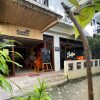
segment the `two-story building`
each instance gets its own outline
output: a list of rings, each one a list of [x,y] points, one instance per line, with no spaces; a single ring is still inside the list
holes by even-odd
[[[40,0],[36,1],[38,0],[0,0],[0,41],[2,42],[8,39],[11,40],[9,39],[15,40],[21,43],[22,45],[15,43],[17,45],[14,47],[12,47],[13,52],[14,50],[20,53],[21,53],[25,60],[25,58],[32,53],[33,53],[33,48],[34,50],[34,47],[36,52],[43,40],[43,35],[42,33],[47,30],[51,27],[57,24],[59,18],[62,16],[53,11],[48,8],[48,0],[41,0],[41,3]],[[22,59],[18,59],[17,55],[14,54],[14,53],[10,54],[10,55],[14,61],[18,60],[18,63],[22,63],[24,67],[24,61]],[[11,65],[10,63],[10,74],[15,75],[16,69],[15,65],[13,64]],[[12,48],[8,49],[11,50],[11,49]]]
[[[32,55],[34,56],[33,59],[36,59],[40,57],[41,53],[40,52],[41,48],[43,48],[45,43],[46,48],[48,48],[50,52],[51,63],[53,68],[55,71],[59,71],[64,68],[64,60],[70,59],[68,57],[71,53],[73,54],[74,52],[76,56],[80,56],[84,54],[82,54],[83,48],[82,43],[79,41],[75,41],[74,36],[73,24],[72,22],[67,16],[64,12],[64,10],[61,4],[62,1],[68,4],[69,2],[66,0],[0,0],[0,34],[1,32],[0,39],[2,43],[2,41],[11,40],[15,40],[21,43],[22,45],[17,44],[19,43],[13,43],[17,46],[8,49],[19,52],[23,57],[25,59],[23,60],[13,53],[9,55],[12,57],[13,61],[16,61],[24,66],[23,67],[21,70],[21,71],[24,69],[32,69],[32,68],[34,65],[29,64],[29,60],[31,60],[32,59]],[[13,64],[9,66],[10,70],[10,74],[15,75],[15,74],[19,69]],[[41,62],[37,63],[40,64],[40,63]]]

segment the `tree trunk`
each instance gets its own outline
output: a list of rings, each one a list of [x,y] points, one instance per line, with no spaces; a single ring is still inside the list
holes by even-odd
[[[88,41],[85,35],[84,34],[84,33],[81,27],[76,19],[74,15],[68,6],[66,5],[62,2],[62,5],[65,10],[66,14],[68,14],[70,18],[73,22],[77,29],[80,34],[80,36],[84,46],[84,50],[86,62],[87,74],[88,88],[88,100],[94,100],[93,90],[92,77],[91,68],[90,55]]]

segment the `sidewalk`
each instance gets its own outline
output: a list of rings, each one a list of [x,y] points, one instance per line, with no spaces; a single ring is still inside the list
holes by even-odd
[[[67,80],[66,76],[64,76],[62,71],[60,72],[45,72],[37,73],[33,74],[35,73],[32,74],[32,73],[28,75],[26,75],[22,76],[24,75],[13,77],[8,78],[8,81],[9,79],[13,89],[13,96],[22,95],[24,93],[25,93],[33,91],[33,86],[38,83],[37,77],[38,78],[41,80],[45,80],[46,81],[48,86],[53,87],[51,86],[56,86],[64,83],[68,81]],[[10,98],[12,95],[9,93],[1,89],[0,90],[0,100],[4,100]],[[21,89],[21,90],[15,85],[16,83]],[[11,82],[12,81],[14,82]]]

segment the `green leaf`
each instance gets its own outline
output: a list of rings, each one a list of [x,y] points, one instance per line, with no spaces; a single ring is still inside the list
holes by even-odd
[[[94,5],[94,9],[100,12],[100,4],[99,3],[95,3]]]
[[[9,82],[10,81],[15,85],[21,90],[22,90],[21,87],[11,80],[9,78]]]
[[[7,67],[5,63],[4,66],[1,62],[0,65],[0,71],[4,74],[8,74],[8,67],[7,69],[8,65]]]
[[[14,63],[15,65],[19,67],[24,67],[18,63],[11,60],[6,60],[6,62]]]
[[[95,12],[95,10],[93,6],[90,6],[86,7],[80,10],[79,15],[75,16],[75,17],[82,28],[83,30],[86,26],[87,25],[92,21],[93,16]],[[77,39],[79,35],[77,28],[74,26],[75,32],[75,39]]]
[[[87,7],[86,7],[80,10],[79,17],[80,23],[82,28],[84,29],[86,25],[90,23],[91,22],[95,12],[95,10],[93,6],[89,6]]]
[[[39,86],[35,85],[34,87],[34,91],[30,93],[28,93],[20,97],[15,98],[17,97],[14,97],[9,100],[51,100],[50,96],[49,95],[47,91],[46,93],[47,86],[45,82],[46,81],[41,81],[38,77],[38,80]]]
[[[100,3],[100,0],[93,0],[95,4],[96,3]]]
[[[12,91],[12,88],[9,82],[0,74],[0,86],[7,91],[10,92]]]
[[[23,59],[24,59],[22,55],[20,53],[13,51],[8,51],[11,52],[17,55]]]
[[[80,35],[75,25],[74,24],[74,30],[75,34],[75,38],[76,40],[79,36]]]
[[[5,51],[0,50],[0,54],[5,58],[7,59],[7,55],[6,55]]]
[[[5,72],[4,74],[6,75],[10,74],[9,73],[8,65],[7,64],[3,64],[2,68],[4,68]]]
[[[69,2],[73,4],[73,5],[78,7],[79,5],[78,1],[76,0],[69,0]]]

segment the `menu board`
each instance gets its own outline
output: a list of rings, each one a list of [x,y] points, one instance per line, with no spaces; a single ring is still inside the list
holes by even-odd
[[[42,58],[42,63],[50,63],[51,62],[50,55],[50,50],[46,48],[42,48],[41,50]]]

